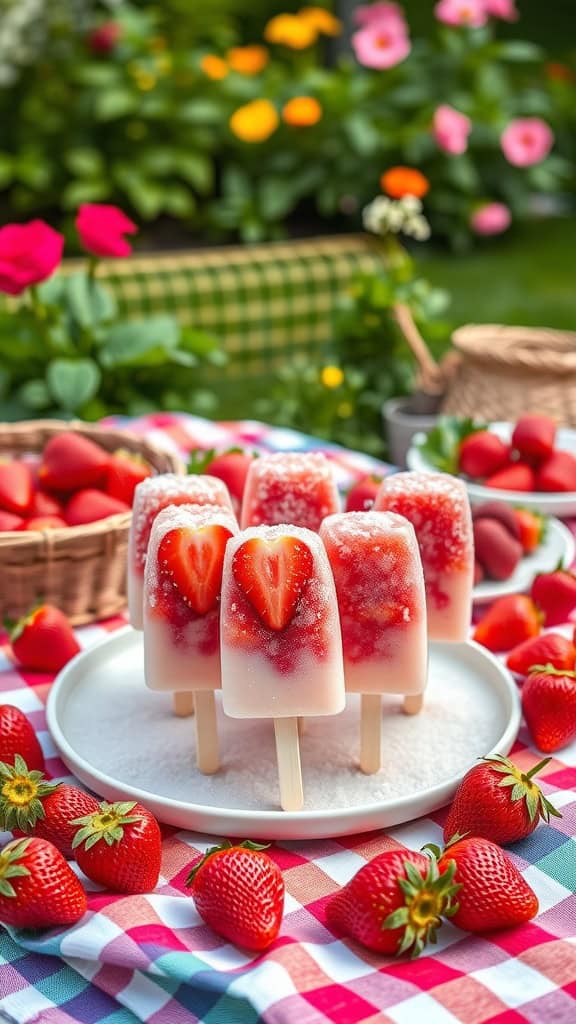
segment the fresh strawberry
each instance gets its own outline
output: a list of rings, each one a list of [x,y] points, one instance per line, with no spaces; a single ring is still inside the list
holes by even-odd
[[[517,421],[512,436],[512,445],[519,453],[522,458],[534,463],[538,464],[550,455],[553,449],[556,435],[556,423],[546,415],[529,414],[523,416]]]
[[[382,478],[374,475],[368,475],[363,477],[354,484],[347,493],[345,507],[345,512],[356,511],[367,511],[373,507],[375,498],[382,482]]]
[[[64,516],[68,525],[75,526],[87,524],[116,514],[130,512],[130,507],[127,503],[96,489],[83,489],[74,494],[66,504]]]
[[[44,604],[32,610],[28,616],[24,617],[11,626],[9,633],[13,654],[20,665],[27,669],[49,672],[58,672],[75,655],[81,650],[69,622],[64,613],[52,605]]]
[[[76,924],[87,910],[87,897],[82,885],[62,855],[53,844],[41,838],[32,837],[11,841],[0,852],[0,921],[7,925],[20,928],[44,928]]]
[[[543,614],[545,626],[555,626],[566,622],[576,607],[576,576],[567,570],[559,568],[550,573],[538,574],[533,581],[530,593],[533,600]]]
[[[458,457],[458,467],[460,472],[475,479],[490,476],[507,465],[509,458],[509,448],[499,437],[487,430],[482,430],[471,434],[464,438],[460,445]]]
[[[547,492],[571,492],[576,491],[576,458],[568,451],[554,451],[539,467],[536,476],[536,490]]]
[[[0,532],[5,531],[15,531],[21,528],[25,521],[21,516],[15,515],[12,513],[6,512],[0,509]]]
[[[246,541],[236,550],[232,564],[232,572],[236,582],[257,612],[263,623],[272,631],[282,631],[293,618],[300,596],[313,575],[313,559],[309,548],[296,537],[283,536],[277,539],[252,538]]]
[[[528,676],[522,689],[522,707],[527,726],[537,747],[545,753],[552,753],[566,745],[576,738],[576,675],[575,671],[557,670],[550,666],[537,666]]]
[[[72,842],[77,829],[69,823],[74,818],[99,811],[99,805],[96,798],[74,786],[48,782],[42,772],[29,770],[25,761],[20,755],[16,755],[13,765],[0,761],[0,830],[28,833],[50,841],[67,859],[73,859]]]
[[[151,892],[157,884],[161,861],[161,835],[159,826],[154,816],[139,803],[134,801],[109,804],[105,802],[100,803],[96,812],[73,819],[70,824],[78,827],[72,845],[77,864],[89,878],[105,887],[119,892],[132,893]]]
[[[530,554],[540,545],[544,537],[546,529],[546,518],[538,513],[529,509],[519,508],[511,510],[517,523],[519,531],[519,539],[525,554]]]
[[[26,515],[32,501],[33,493],[33,486],[31,469],[26,463],[16,460],[0,461],[0,509],[21,516]]]
[[[265,851],[265,846],[246,841],[237,845],[225,844],[209,849],[193,867],[186,881],[198,912],[203,919],[215,932],[236,945],[249,950],[262,950],[270,946],[277,936],[281,925],[284,901],[284,881],[279,868]]]
[[[506,651],[526,640],[539,634],[541,629],[540,617],[534,602],[525,595],[507,595],[496,600],[476,626],[473,639],[493,652]]]
[[[45,768],[44,755],[31,723],[20,709],[10,704],[0,704],[0,761],[13,764],[16,755],[20,755],[30,768],[43,772]]]
[[[473,521],[484,518],[495,519],[501,523],[501,524],[514,539],[520,540],[520,529],[515,516],[514,511],[509,505],[502,501],[492,500],[474,506],[472,509],[472,517]]]
[[[446,842],[456,834],[470,834],[488,839],[500,845],[506,845],[524,838],[535,830],[540,818],[548,822],[551,815],[562,816],[545,797],[533,780],[534,776],[550,761],[548,757],[525,773],[510,760],[497,754],[492,757],[483,759],[466,773],[457,790],[444,827],[444,838]]]
[[[536,490],[536,478],[533,468],[524,463],[517,462],[499,471],[487,478],[484,482],[484,486],[496,489],[511,491],[526,492],[532,492]]]
[[[509,578],[516,568],[522,556],[522,548],[520,542],[516,540],[498,520],[490,518],[481,518],[473,520],[473,528],[475,557],[490,578],[497,580],[504,580]]]
[[[451,921],[465,931],[480,933],[520,925],[534,918],[538,912],[538,898],[509,857],[498,845],[486,839],[474,836],[462,838],[456,835],[440,856],[439,869],[447,869],[451,862],[455,865],[454,880],[462,886],[458,895],[459,906]],[[437,855],[441,852],[432,844],[431,852]]]
[[[238,515],[241,507],[246,478],[250,465],[254,459],[254,455],[238,449],[232,449],[214,457],[208,462],[202,472],[220,479],[226,484],[232,500],[234,511]]]
[[[28,513],[28,517],[45,516],[57,516],[62,517],[63,513],[63,504],[53,496],[40,490],[34,492],[31,504]]]
[[[59,516],[50,515],[44,516],[36,516],[26,520],[21,528],[22,532],[27,532],[34,531],[39,532],[50,529],[66,529],[68,526],[67,522]]]
[[[515,647],[508,656],[506,664],[510,671],[526,677],[535,665],[544,665],[549,664],[558,669],[573,670],[576,662],[576,650],[572,641],[557,633],[550,632],[527,640]]]
[[[152,474],[151,466],[138,454],[125,449],[117,449],[110,458],[107,473],[105,490],[111,496],[124,502],[131,507],[133,502],[135,487]]]
[[[396,849],[379,854],[360,869],[349,882],[330,899],[326,906],[326,917],[329,925],[373,951],[390,955],[399,955],[409,950],[416,957],[429,941],[436,942],[436,930],[441,926],[441,917],[453,917],[458,906],[452,902],[458,888],[453,881],[455,866],[449,866],[440,872],[436,859],[407,849]]]
[[[70,492],[82,488],[94,486],[103,482],[108,468],[109,455],[103,448],[78,432],[64,431],[50,438],[43,451],[43,460],[38,472],[38,481],[42,487],[59,492]]]
[[[195,613],[202,616],[216,606],[220,595],[225,547],[230,537],[230,532],[226,527],[217,524],[197,528],[183,527],[172,529],[164,535],[160,543],[158,553],[158,564],[161,568],[162,577],[168,577]]]

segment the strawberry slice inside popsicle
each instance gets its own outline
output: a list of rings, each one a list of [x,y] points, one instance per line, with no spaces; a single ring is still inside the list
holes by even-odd
[[[195,529],[182,527],[169,531],[163,538],[158,549],[158,565],[163,576],[169,576],[180,594],[196,614],[204,615],[216,606],[221,588],[224,553],[227,542],[231,535],[225,527],[216,524]]]
[[[294,537],[287,536],[272,540],[252,538],[239,547],[233,559],[232,568],[234,579],[258,614],[265,626],[276,632],[282,631],[291,621],[295,613],[300,596],[312,577],[314,568],[313,557],[308,547]]]

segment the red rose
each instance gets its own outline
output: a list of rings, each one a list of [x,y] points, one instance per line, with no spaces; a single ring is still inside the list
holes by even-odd
[[[99,53],[106,54],[112,51],[118,42],[121,35],[121,26],[118,22],[112,21],[108,21],[93,29],[88,35],[87,40],[89,48],[95,53]]]
[[[24,224],[8,224],[0,229],[0,290],[11,295],[19,295],[28,287],[44,280],[50,276],[61,261],[65,238],[42,220],[35,220]]]
[[[137,227],[118,207],[102,204],[85,204],[80,207],[75,223],[83,247],[92,254],[100,257],[121,258],[130,255],[132,249],[130,243],[122,236],[137,232]]]

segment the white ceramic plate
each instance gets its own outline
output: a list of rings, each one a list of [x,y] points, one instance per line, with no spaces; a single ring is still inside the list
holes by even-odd
[[[49,729],[62,758],[73,773],[105,799],[139,799],[167,824],[214,834],[257,838],[310,839],[355,833],[395,825],[426,814],[449,802],[462,776],[479,757],[495,751],[507,754],[517,734],[520,720],[519,694],[509,673],[494,656],[476,644],[433,644],[430,651],[430,679],[423,710],[418,716],[403,715],[399,698],[384,697],[383,745],[384,767],[378,775],[364,776],[357,767],[359,723],[358,702],[354,695],[342,715],[307,720],[301,745],[306,808],[299,812],[282,812],[278,807],[277,775],[272,722],[228,719],[217,705],[222,767],[214,776],[202,776],[195,767],[193,719],[172,716],[170,695],[150,691],[144,685],[142,635],[128,627],[72,659],[50,690],[47,712]]]
[[[565,517],[576,516],[576,492],[519,492],[494,489],[466,481],[471,504],[477,504],[491,500],[499,500],[508,504],[519,505],[550,515]],[[424,439],[425,435],[421,433],[415,435],[406,459],[409,470],[438,472],[436,468],[423,455],[417,445]],[[576,456],[576,431],[568,428],[559,428],[556,440],[556,448],[569,451]],[[506,442],[510,440],[514,424],[494,421],[488,428]]]
[[[513,574],[507,580],[499,581],[486,579],[474,587],[473,598],[475,603],[486,603],[504,595],[520,593],[529,589],[534,578],[539,573],[553,571],[560,563],[567,568],[572,564],[576,553],[576,542],[573,534],[565,525],[554,518],[549,518],[547,525],[546,536],[541,544],[532,554],[521,559]]]

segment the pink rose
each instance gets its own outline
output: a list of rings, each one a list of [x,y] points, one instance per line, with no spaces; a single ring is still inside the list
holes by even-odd
[[[42,220],[35,220],[24,224],[8,224],[0,229],[0,291],[13,295],[19,295],[28,287],[42,281],[51,276],[61,261],[65,238]]]
[[[88,35],[87,40],[89,48],[95,53],[106,54],[112,51],[115,47],[120,38],[122,30],[120,23],[113,21],[108,21],[93,29]]]
[[[434,9],[435,17],[446,24],[453,26],[481,27],[487,23],[487,13],[485,7],[485,0],[439,0]]]
[[[484,5],[487,15],[507,21],[512,22],[518,20],[519,13],[515,6],[515,0],[484,0]]]
[[[433,133],[438,146],[447,153],[457,155],[464,153],[468,145],[468,139],[472,126],[470,118],[448,105],[441,105],[436,109],[433,119]]]
[[[351,42],[358,62],[364,66],[379,69],[384,69],[392,67],[398,64],[406,58],[410,52],[411,46],[405,28],[405,23],[400,27],[392,22],[371,22],[352,35]]]
[[[511,223],[511,214],[509,209],[505,204],[498,202],[491,202],[479,207],[472,215],[470,219],[470,224],[472,229],[476,234],[483,235],[497,235],[507,230]]]
[[[390,2],[378,2],[365,6],[361,6],[355,9],[353,15],[355,23],[361,26],[367,26],[377,23],[381,25],[385,24],[392,29],[396,29],[400,32],[407,33],[407,26],[404,14],[402,9],[398,4]]]
[[[127,234],[133,234],[137,232],[137,226],[118,208],[112,205],[98,204],[85,204],[80,207],[75,223],[83,247],[92,254],[99,257],[120,258],[128,256],[132,251],[131,245],[123,236]]]
[[[554,142],[554,135],[548,124],[540,118],[520,118],[510,122],[501,137],[501,146],[504,154],[509,163],[515,166],[522,167],[530,166],[540,162],[547,156]]]

